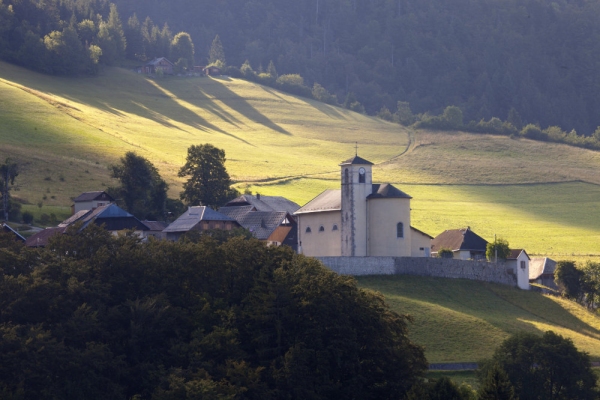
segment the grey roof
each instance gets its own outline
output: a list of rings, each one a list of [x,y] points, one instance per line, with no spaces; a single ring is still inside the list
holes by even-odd
[[[280,196],[268,196],[258,195],[256,196],[244,194],[229,202],[224,207],[230,207],[253,206],[258,211],[284,211],[292,214],[301,208],[297,203]]]
[[[539,279],[543,275],[553,275],[556,267],[556,261],[546,257],[542,258],[531,258],[529,265],[529,279],[532,280]]]
[[[368,199],[391,198],[404,198],[411,199],[412,197],[398,189],[390,184],[387,183],[383,184],[372,184],[372,194],[366,197]]]
[[[360,157],[356,155],[356,156],[353,157],[341,163],[340,165],[373,165],[373,163]]]
[[[163,221],[151,221],[145,220],[141,222],[148,227],[150,231],[163,231],[168,225],[168,223]]]
[[[14,234],[18,240],[25,242],[26,240],[24,237],[6,223],[3,223],[2,225],[2,229],[6,232],[8,232]]]
[[[235,222],[235,220],[206,206],[194,206],[189,208],[186,212],[164,229],[163,232],[186,232],[194,228],[200,221],[231,221]]]
[[[70,217],[58,224],[58,227],[66,227],[70,225],[80,219],[85,215],[89,213],[91,211],[89,210],[81,210],[74,214]]]
[[[481,251],[485,252],[488,242],[473,232],[472,232],[468,226],[466,229],[462,229],[446,230],[433,239],[431,247],[432,252],[436,252],[442,248],[448,248],[454,251],[464,250],[475,251]]]
[[[66,226],[64,227],[46,228],[27,238],[26,242],[26,246],[31,247],[43,247],[47,245],[49,238],[55,235],[63,234],[67,228]]]
[[[337,211],[341,210],[341,189],[329,189],[324,191],[294,213],[295,215],[307,213],[320,212],[333,211]]]
[[[219,212],[229,217],[234,219],[239,222],[239,219],[243,217],[250,212],[258,212],[254,206],[249,205],[247,206],[226,206],[219,208]]]
[[[160,58],[156,58],[148,62],[146,65],[154,65],[152,66],[158,65],[163,59],[172,65],[173,65],[173,63],[164,57],[158,57]]]
[[[253,212],[249,212],[237,220],[240,225],[252,232],[255,237],[260,240],[266,240],[275,230],[278,227],[283,223],[288,214],[287,212],[261,211],[257,211]]]
[[[74,202],[81,202],[97,200],[105,200],[114,201],[114,198],[104,191],[93,191],[89,192],[84,192],[74,199]]]

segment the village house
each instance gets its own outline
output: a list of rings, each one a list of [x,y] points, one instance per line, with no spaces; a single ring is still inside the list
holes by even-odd
[[[487,241],[475,233],[469,227],[462,229],[454,229],[444,231],[433,239],[431,245],[432,256],[437,256],[440,249],[450,249],[453,253],[453,258],[464,260],[486,260]]]
[[[243,227],[247,229],[258,239],[266,242],[270,245],[280,245],[285,244],[297,251],[297,228],[296,219],[292,214],[300,208],[299,205],[281,196],[267,196],[244,194],[229,202],[218,211],[234,219]]]
[[[175,241],[185,234],[191,231],[195,231],[202,232],[215,229],[227,230],[228,231],[241,226],[234,219],[229,217],[206,206],[194,206],[188,208],[188,210],[166,227],[163,231],[166,239]]]
[[[95,224],[101,226],[115,235],[124,230],[132,230],[141,237],[150,229],[134,216],[116,205],[111,203],[106,205],[100,206],[90,210],[81,210],[66,220],[62,222],[56,227],[45,229],[27,238],[26,245],[32,247],[42,247],[46,246],[50,237],[58,234],[62,234],[71,226],[75,224],[80,224],[78,230],[79,232],[91,224]]]
[[[551,289],[558,290],[558,287],[556,283],[554,278],[554,274],[556,267],[556,261],[546,257],[542,257],[538,258],[532,258],[529,264],[529,282],[545,286]]]
[[[322,257],[333,256],[359,257],[378,256],[403,257],[430,257],[431,236],[412,227],[410,219],[410,196],[390,184],[372,184],[372,163],[356,155],[340,164],[341,170],[341,189],[330,189],[323,192],[294,213],[298,221],[298,252],[310,256]]]
[[[525,290],[529,290],[530,258],[524,249],[511,249],[509,255],[506,259],[506,263],[508,267],[517,277],[517,286],[521,289]]]
[[[92,191],[90,192],[85,192],[80,195],[73,200],[74,203],[71,207],[73,216],[74,215],[82,211],[88,211],[98,207],[106,205],[115,202],[115,199],[104,191]]]
[[[145,65],[136,67],[136,72],[148,75],[152,75],[158,73],[159,71],[166,75],[173,75],[174,71],[174,64],[165,57],[160,57],[152,60],[146,63]]]

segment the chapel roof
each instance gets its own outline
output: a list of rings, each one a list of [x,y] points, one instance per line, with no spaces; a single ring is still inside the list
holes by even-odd
[[[355,156],[341,163],[340,165],[374,165],[373,163],[360,157],[356,154]]]
[[[472,231],[469,227],[461,229],[446,230],[433,239],[431,246],[432,252],[436,252],[440,249],[444,248],[448,248],[454,251],[464,250],[475,251],[486,251],[487,241]]]
[[[382,184],[372,184],[372,193],[366,199],[390,198],[404,198],[411,199],[412,197],[398,189],[392,185],[387,183]]]

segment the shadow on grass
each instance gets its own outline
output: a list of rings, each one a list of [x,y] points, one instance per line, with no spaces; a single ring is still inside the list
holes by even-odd
[[[540,294],[521,290],[503,285],[463,279],[449,279],[433,277],[424,277],[405,275],[398,275],[384,278],[375,276],[358,278],[360,286],[379,291],[386,297],[401,296],[446,308],[483,321],[508,334],[522,330],[541,333],[543,332],[527,321],[538,322],[565,328],[600,341],[600,330],[581,320],[554,301]]]

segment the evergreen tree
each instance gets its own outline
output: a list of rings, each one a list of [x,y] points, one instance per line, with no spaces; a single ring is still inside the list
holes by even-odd
[[[225,53],[219,35],[217,34],[214,39],[211,46],[209,54],[209,64],[214,64],[218,65],[222,67],[226,65]]]
[[[501,369],[498,364],[494,364],[489,371],[482,386],[479,391],[478,400],[514,400],[514,390],[505,371]]]

